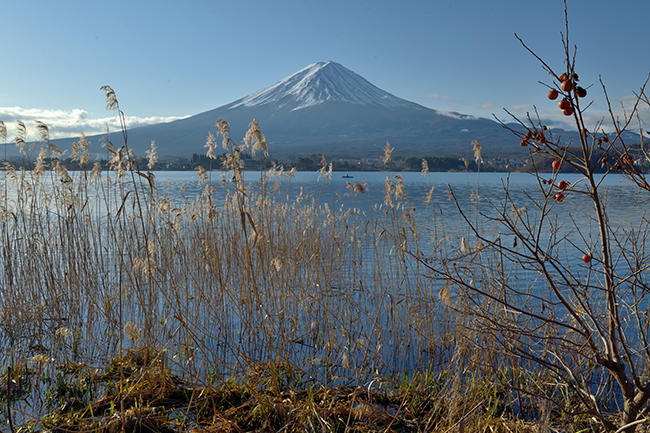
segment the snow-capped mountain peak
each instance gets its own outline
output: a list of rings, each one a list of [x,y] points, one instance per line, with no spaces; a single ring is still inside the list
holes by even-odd
[[[271,86],[249,95],[234,103],[230,108],[243,107],[255,107],[268,104],[275,111],[282,109],[297,110],[329,101],[338,101],[361,105],[379,105],[389,108],[423,108],[417,104],[397,97],[376,87],[359,75],[335,62],[330,61],[314,63]]]

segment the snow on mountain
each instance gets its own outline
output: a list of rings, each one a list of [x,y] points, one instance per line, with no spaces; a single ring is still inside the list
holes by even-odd
[[[237,142],[245,136],[252,119],[256,119],[268,140],[269,148],[275,157],[320,154],[354,157],[375,157],[381,154],[387,140],[403,155],[465,155],[471,151],[471,141],[475,139],[481,143],[484,156],[495,155],[500,157],[523,154],[524,150],[518,145],[512,146],[512,133],[493,120],[435,110],[397,97],[373,85],[362,77],[339,64],[331,61],[312,64],[271,86],[225,105],[177,121],[129,129],[129,146],[139,155],[144,156],[152,140],[156,142],[159,156],[187,156],[204,153],[207,133],[215,129],[215,122],[220,119],[228,121],[232,138]],[[60,148],[68,148],[77,137],[56,142]],[[99,142],[100,136],[86,138]]]
[[[422,109],[422,106],[395,96],[378,88],[359,75],[335,62],[329,61],[314,63],[273,85],[240,99],[231,105],[230,109],[241,107],[251,108],[266,105],[271,107],[275,111],[282,109],[297,110],[320,104],[327,101],[337,101],[366,106],[371,105],[379,105],[390,109],[401,108],[411,108]]]

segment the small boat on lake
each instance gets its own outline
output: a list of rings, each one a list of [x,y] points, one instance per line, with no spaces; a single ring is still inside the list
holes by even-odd
[[[340,176],[343,178],[352,178],[354,177],[348,174]]]

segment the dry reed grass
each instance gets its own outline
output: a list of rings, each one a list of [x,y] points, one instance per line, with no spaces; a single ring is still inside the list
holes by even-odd
[[[428,215],[435,223],[424,222],[406,197],[402,176],[387,174],[384,203],[371,203],[371,215],[337,208],[303,192],[292,200],[282,193],[280,180],[294,174],[277,167],[261,172],[259,183],[246,181],[241,155],[258,151],[263,158],[269,150],[255,120],[241,145],[232,141],[227,121],[216,123],[226,154],[222,164],[228,173],[221,182],[227,193],[223,203],[215,203],[212,167],[196,172],[202,192],[194,199],[177,202],[159,193],[154,174],[140,170],[128,146],[125,124],[122,133],[124,145],[116,148],[108,134],[103,143],[111,169],[105,173],[97,163],[89,170],[90,143],[82,135],[71,151],[80,169],[69,174],[58,161],[64,155],[49,142],[46,125],[41,126],[38,158],[32,170],[6,165],[2,197],[1,312],[0,342],[4,350],[3,364],[13,366],[5,375],[8,383],[23,378],[19,393],[4,392],[5,416],[31,428],[59,431],[179,430],[212,431],[450,431],[462,427],[467,431],[483,431],[511,423],[512,395],[493,377],[511,367],[501,359],[485,360],[471,350],[476,334],[463,334],[458,324],[471,319],[453,313],[451,293],[426,275],[422,257],[477,253],[459,233],[456,249],[448,247],[454,242],[432,210]],[[114,92],[106,86],[107,108],[115,110],[124,119]],[[318,177],[324,188],[333,171],[325,158]],[[26,129],[21,125],[15,142],[27,158]],[[215,135],[208,134],[207,156],[214,160]],[[364,194],[370,186],[353,183],[350,194]],[[390,172],[392,149],[387,142],[384,158]],[[154,164],[156,147],[152,141],[147,161]],[[540,409],[529,409],[539,424]],[[434,201],[432,186],[425,206]],[[480,146],[476,142],[474,152],[480,159]]]
[[[121,398],[114,410],[122,414],[124,423],[134,400],[128,364],[119,354],[144,348],[150,353],[164,354],[163,370],[198,388],[211,389],[235,383],[279,392],[315,390],[320,394],[339,387],[392,388],[398,375],[424,374],[432,368],[443,369],[452,347],[440,337],[450,319],[433,294],[433,282],[417,271],[419,264],[404,253],[408,249],[419,250],[419,239],[399,175],[390,179],[386,204],[377,205],[376,218],[336,209],[313,196],[302,195],[291,201],[280,192],[280,177],[294,174],[277,169],[260,173],[259,184],[246,183],[240,157],[245,152],[266,152],[266,140],[255,121],[241,146],[230,140],[228,124],[220,121],[217,125],[229,152],[222,165],[228,170],[225,201],[217,206],[210,171],[197,172],[204,191],[195,199],[178,204],[158,192],[153,173],[140,171],[127,144],[116,147],[109,136],[103,141],[111,171],[103,173],[97,164],[89,171],[90,144],[82,134],[71,150],[80,170],[69,173],[59,162],[63,154],[50,143],[46,125],[39,126],[38,158],[32,170],[10,166],[3,172],[5,186],[2,200],[2,325],[0,339],[5,355],[4,364],[22,365],[37,377],[26,401],[33,406],[18,418],[24,423],[38,425],[46,412],[52,426],[73,402],[89,407],[102,391],[111,390]],[[123,359],[113,385],[105,384],[93,392],[70,391],[64,382],[83,382],[61,372],[70,368],[95,374],[114,359]],[[274,383],[253,384],[249,372],[262,368],[262,377],[269,366],[292,374]],[[353,408],[345,415],[351,420],[370,416],[367,408]],[[114,91],[105,87],[108,108],[120,110]],[[25,128],[15,141],[28,157]],[[323,185],[331,175],[331,164],[325,163],[321,173]],[[208,153],[214,149],[214,136],[208,139]],[[147,157],[155,162],[155,142]],[[355,182],[354,193],[363,194],[363,187]],[[53,391],[58,380],[62,390]]]

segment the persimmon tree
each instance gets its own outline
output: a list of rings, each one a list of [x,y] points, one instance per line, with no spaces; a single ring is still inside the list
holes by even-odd
[[[505,184],[503,199],[490,203],[492,209],[479,220],[458,205],[469,235],[456,255],[428,258],[422,262],[442,284],[446,300],[454,292],[452,308],[457,309],[463,327],[471,331],[472,343],[482,350],[481,363],[495,362],[495,367],[516,366],[506,382],[516,394],[551,402],[564,413],[594,420],[610,431],[633,431],[643,424],[650,424],[650,290],[648,285],[650,220],[641,212],[635,221],[620,225],[610,218],[604,179],[614,174],[632,182],[629,187],[637,189],[638,206],[647,206],[650,190],[644,167],[650,156],[644,146],[640,107],[650,105],[645,89],[648,79],[641,87],[631,108],[617,114],[609,101],[604,83],[584,87],[578,75],[575,47],[570,46],[568,35],[569,23],[565,2],[565,29],[562,35],[565,63],[561,70],[554,69],[538,56],[518,37],[524,48],[537,58],[551,79],[546,85],[548,100],[558,100],[558,108],[575,123],[577,134],[557,133],[546,127],[538,114],[521,119],[509,113],[518,124],[517,128],[501,123],[521,139],[520,145],[527,146],[536,181],[533,188],[523,194],[512,191]],[[593,125],[587,125],[583,115],[590,107],[587,89],[590,93],[602,92],[609,105],[609,115]],[[541,173],[536,168],[543,159],[552,160],[551,173]],[[560,173],[566,170],[580,174],[580,179],[569,184]],[[630,143],[627,132],[638,126],[636,138]],[[589,205],[576,207],[578,200]]]

